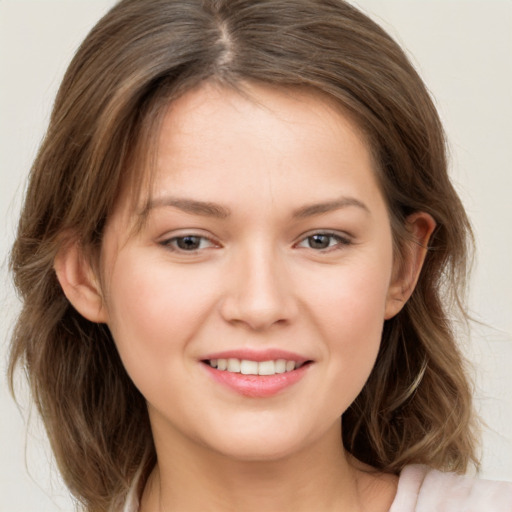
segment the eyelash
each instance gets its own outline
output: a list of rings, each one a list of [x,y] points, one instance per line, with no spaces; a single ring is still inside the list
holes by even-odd
[[[203,249],[218,246],[213,240],[207,237],[200,235],[191,233],[186,235],[173,237],[160,242],[160,246],[161,245],[169,249],[174,252],[177,252],[194,254]],[[200,246],[191,250],[185,249],[179,247],[179,241],[183,241],[187,239],[196,239],[200,241]],[[204,241],[208,242],[208,247],[201,247]]]
[[[320,231],[314,232],[302,238],[299,242],[293,245],[296,247],[315,250],[315,252],[324,253],[340,249],[345,246],[351,245],[352,241],[347,237],[337,233]],[[219,246],[216,242],[209,238],[201,235],[191,233],[186,235],[173,237],[162,241],[160,245],[174,252],[195,254],[200,250]],[[316,248],[303,246],[302,244],[307,243],[311,244],[315,237],[327,237],[330,243],[325,247]],[[180,242],[188,240],[199,242],[199,247],[195,247],[190,250],[179,247]],[[207,247],[203,246],[205,241],[208,243]]]
[[[311,242],[314,237],[326,237],[331,240],[329,240],[329,244],[327,247],[323,248],[303,247],[312,249],[318,252],[326,253],[334,250],[338,250],[346,246],[351,245],[352,241],[349,237],[340,235],[341,234],[330,232],[324,232],[320,231],[309,234],[301,239],[296,245],[300,247],[303,243]],[[336,242],[335,244],[331,245],[332,240]]]

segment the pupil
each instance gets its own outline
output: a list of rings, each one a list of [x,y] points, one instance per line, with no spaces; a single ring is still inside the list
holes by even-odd
[[[312,248],[319,249],[324,249],[328,247],[329,245],[329,240],[331,238],[327,235],[318,234],[310,237],[309,238],[310,247]]]
[[[195,250],[199,248],[200,244],[200,237],[194,236],[187,236],[185,237],[181,237],[177,239],[177,245],[180,249],[185,250]]]

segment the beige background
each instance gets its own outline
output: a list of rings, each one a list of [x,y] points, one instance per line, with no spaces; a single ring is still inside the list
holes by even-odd
[[[488,426],[484,433],[483,476],[512,480],[512,86],[512,0],[357,0],[356,4],[373,16],[405,46],[436,99],[450,142],[453,176],[474,224],[479,246],[471,303],[473,315],[483,324],[475,324],[469,353],[477,369],[477,403]],[[45,129],[52,101],[62,75],[74,51],[92,25],[114,2],[110,0],[0,0],[0,216],[0,305],[1,309],[0,336],[1,372],[5,374],[6,343],[17,305],[7,277],[5,260],[12,238],[26,174]],[[13,512],[53,512],[73,509],[52,462],[41,427],[34,418],[28,431],[23,419],[28,413],[25,400],[23,411],[18,410],[9,396],[3,377],[0,386],[0,492],[2,510]]]

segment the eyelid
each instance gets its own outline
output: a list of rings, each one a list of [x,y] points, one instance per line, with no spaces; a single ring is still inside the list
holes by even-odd
[[[195,230],[181,230],[181,232],[168,234],[162,237],[157,243],[163,247],[173,252],[184,254],[195,254],[206,249],[215,248],[220,247],[220,243],[213,237]],[[173,245],[176,240],[187,238],[188,237],[201,239],[208,241],[208,247],[199,247],[198,249],[188,250],[182,249]]]
[[[293,246],[296,247],[310,249],[318,253],[328,252],[342,248],[353,244],[353,237],[347,233],[334,230],[322,229],[318,229],[302,234],[298,240]],[[324,249],[317,249],[305,247],[300,247],[300,244],[307,241],[307,239],[316,235],[321,235],[330,237],[338,240],[338,243],[333,246],[330,246]]]
[[[183,254],[195,254],[206,249],[221,247],[221,244],[213,237],[197,230],[181,230],[177,233],[169,233],[156,242],[163,247],[171,251]],[[334,245],[323,249],[308,248],[318,253],[329,252],[353,244],[353,236],[347,233],[334,230],[321,229],[312,230],[301,235],[292,246],[300,248],[300,244],[306,242],[308,238],[318,235],[326,236],[337,240],[339,242]],[[208,242],[208,247],[202,247],[190,250],[182,249],[173,245],[176,240],[187,238],[188,237],[198,238]]]

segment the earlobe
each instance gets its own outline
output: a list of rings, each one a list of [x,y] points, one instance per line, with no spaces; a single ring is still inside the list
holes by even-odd
[[[54,261],[54,268],[59,282],[66,297],[78,312],[87,319],[96,323],[105,323],[108,319],[102,296],[101,289],[98,281],[89,262],[84,256],[82,251],[77,241],[72,241],[62,246],[57,255]]]
[[[386,304],[385,319],[389,319],[396,315],[402,308],[412,294],[416,285],[427,253],[429,240],[436,226],[436,223],[432,216],[425,212],[417,212],[406,218],[406,227],[410,234],[410,239],[406,241],[401,260],[394,269],[392,281],[388,290],[388,294]]]

